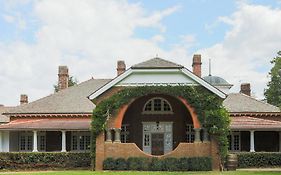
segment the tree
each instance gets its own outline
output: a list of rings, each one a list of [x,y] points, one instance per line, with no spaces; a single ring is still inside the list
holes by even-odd
[[[269,103],[273,105],[277,106],[281,108],[281,52],[280,50],[277,54],[277,55],[271,62],[272,65],[273,63],[273,66],[269,73],[269,74],[271,78],[267,85],[267,90],[266,88],[264,94],[267,101]]]
[[[68,87],[70,87],[78,84],[78,80],[72,76],[70,76],[68,80]],[[54,84],[56,85],[53,85],[55,93],[56,92],[58,92],[59,88],[58,90],[58,85]]]

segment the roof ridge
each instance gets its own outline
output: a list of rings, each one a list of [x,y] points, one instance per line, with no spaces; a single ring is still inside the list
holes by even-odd
[[[139,63],[132,66],[131,67],[132,69],[137,68],[183,68],[184,66],[178,64],[164,59],[163,58],[155,57],[150,59],[149,59]]]

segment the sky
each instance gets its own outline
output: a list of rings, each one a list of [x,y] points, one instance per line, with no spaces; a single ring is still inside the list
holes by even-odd
[[[19,105],[20,93],[29,95],[29,101],[33,101],[53,93],[53,85],[57,83],[57,71],[59,65],[67,65],[71,76],[75,77],[80,83],[92,78],[114,78],[116,74],[116,60],[125,60],[127,67],[157,56],[178,63],[191,70],[192,56],[197,53],[202,55],[202,75],[207,77],[209,70],[209,59],[211,59],[211,75],[219,76],[234,85],[230,92],[239,92],[240,84],[246,82],[251,84],[253,96],[259,99],[264,99],[263,93],[270,78],[268,74],[272,66],[270,60],[276,56],[281,47],[281,0],[188,0],[39,0],[0,0],[0,104],[11,106]]]

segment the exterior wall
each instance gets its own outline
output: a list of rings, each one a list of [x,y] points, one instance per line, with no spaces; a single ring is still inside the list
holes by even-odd
[[[10,150],[9,145],[10,145],[9,141],[10,135],[9,131],[2,131],[2,151],[5,152],[9,152]]]
[[[94,104],[98,105],[96,104],[98,104],[103,100],[115,94],[119,91],[123,89],[125,87],[119,86],[117,87],[113,87],[102,94],[98,97],[99,98],[94,99]]]
[[[256,131],[254,132],[255,138],[255,151],[258,152],[278,152],[279,150],[279,132],[275,131]],[[248,131],[242,131],[241,134],[241,151],[250,151],[250,132]]]
[[[61,151],[61,132],[59,131],[48,131],[50,132],[46,132],[46,151]]]
[[[9,142],[9,151],[11,152],[15,152],[19,151],[19,138],[18,140],[19,136],[19,132],[17,131],[10,131]]]
[[[148,95],[150,96],[145,96],[135,100],[129,107],[123,119],[122,124],[130,124],[130,143],[135,143],[141,150],[143,143],[143,131],[142,122],[157,122],[155,121],[164,122],[173,122],[173,149],[178,146],[180,142],[186,142],[186,124],[192,124],[192,120],[190,115],[187,110],[179,100],[173,97],[165,95]],[[171,105],[173,110],[173,114],[142,114],[143,107],[147,101],[154,97],[161,97],[167,100]]]
[[[110,157],[115,158],[124,158],[126,159],[130,157],[145,157],[150,158],[157,157],[161,159],[169,157],[178,157],[176,158],[185,157],[200,157],[207,156],[212,157],[213,165],[213,170],[219,170],[219,156],[216,142],[213,139],[211,142],[201,143],[180,143],[177,147],[177,148],[172,151],[171,152],[161,156],[155,156],[144,153],[142,150],[141,151],[135,143],[120,143],[104,142],[104,134],[101,134],[97,139],[96,160],[96,170],[102,170],[103,168],[103,162],[106,158]]]

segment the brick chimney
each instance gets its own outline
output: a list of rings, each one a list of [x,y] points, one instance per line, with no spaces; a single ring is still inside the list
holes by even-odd
[[[65,89],[68,87],[69,74],[68,73],[68,67],[66,66],[59,66],[58,75],[58,91]]]
[[[126,68],[125,61],[121,60],[118,60],[117,63],[117,76],[118,76],[123,73],[125,72]]]
[[[201,77],[201,63],[202,65],[201,59],[201,55],[199,54],[194,54],[193,59],[192,68],[193,66],[193,73],[199,77]]]
[[[240,93],[242,93],[246,95],[251,96],[251,90],[250,83],[242,83],[241,86]]]
[[[27,104],[28,102],[28,96],[25,94],[21,94],[20,97],[20,105]]]

